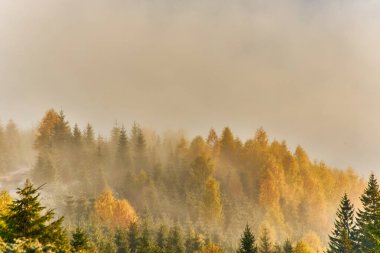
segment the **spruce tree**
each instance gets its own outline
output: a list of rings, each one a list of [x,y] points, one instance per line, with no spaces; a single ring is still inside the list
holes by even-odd
[[[289,239],[287,239],[284,244],[283,247],[283,249],[284,253],[292,253],[293,249],[293,247]]]
[[[141,253],[148,253],[152,251],[152,245],[150,237],[150,232],[146,223],[145,225],[144,223],[143,228],[141,234],[141,236],[139,242],[139,248],[138,252]]]
[[[81,250],[88,250],[89,248],[89,240],[87,234],[79,227],[77,227],[75,231],[72,235],[72,239],[70,243],[75,252],[77,252]]]
[[[121,229],[117,229],[115,233],[115,244],[117,248],[117,253],[125,253],[129,252],[128,243],[128,237],[127,231]]]
[[[170,231],[169,236],[167,241],[168,251],[168,252],[173,253],[184,253],[185,251],[184,244],[181,231],[180,230],[178,226],[174,226]]]
[[[137,251],[139,247],[139,233],[137,224],[135,222],[130,224],[128,232],[128,243],[130,252],[133,253],[137,252]]]
[[[272,244],[271,244],[269,236],[269,233],[266,227],[265,229],[264,227],[261,238],[260,239],[260,243],[259,252],[262,253],[271,253],[272,248]]]
[[[359,210],[357,214],[357,229],[355,234],[357,246],[356,251],[369,253],[376,252],[376,248],[377,242],[376,238],[379,234],[380,226],[380,199],[379,186],[374,174],[371,174],[369,180],[368,185],[364,192],[360,198],[362,205],[362,210]]]
[[[276,244],[274,247],[273,251],[271,252],[274,253],[284,253],[284,252],[282,248],[279,244]]]
[[[328,253],[354,253],[354,210],[353,206],[348,198],[347,194],[344,194],[340,203],[340,205],[336,215],[338,216],[335,222],[335,227],[333,231],[331,236],[329,236],[329,246]]]
[[[9,213],[1,216],[1,220],[3,220],[6,228],[2,231],[1,236],[6,242],[14,242],[14,240],[19,238],[36,239],[45,244],[50,242],[59,246],[67,243],[66,236],[62,228],[63,217],[62,217],[52,222],[55,214],[52,209],[45,210],[46,208],[42,206],[39,199],[40,195],[39,191],[42,187],[35,188],[29,180],[26,180],[23,188],[18,188],[17,191],[19,198],[12,201],[12,202],[9,206]]]
[[[249,225],[247,224],[242,236],[240,240],[240,247],[237,253],[256,253],[258,252],[257,247],[255,242],[255,238],[250,229]]]
[[[166,251],[167,247],[167,228],[163,225],[161,225],[157,233],[156,238],[156,244],[158,248],[158,252],[162,253]]]

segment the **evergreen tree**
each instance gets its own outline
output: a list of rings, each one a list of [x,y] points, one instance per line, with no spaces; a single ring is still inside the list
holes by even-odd
[[[66,120],[65,117],[64,112],[61,110],[58,116],[58,122],[54,125],[54,129],[53,142],[55,146],[62,148],[64,144],[68,142],[70,140],[71,136],[71,132],[69,124]]]
[[[0,218],[4,221],[5,227],[1,234],[3,239],[8,242],[12,242],[16,239],[21,238],[37,239],[42,243],[54,243],[58,245],[63,245],[67,243],[65,234],[62,228],[63,217],[56,220],[52,221],[55,215],[52,209],[45,210],[46,208],[42,206],[39,200],[40,195],[39,191],[42,187],[36,188],[34,187],[29,180],[26,180],[23,188],[18,188],[17,191],[19,198],[12,201],[9,207],[9,212]]]
[[[329,236],[330,241],[329,242],[329,246],[328,253],[354,253],[354,210],[353,206],[348,198],[346,193],[341,200],[339,208],[337,212],[337,218],[335,222],[335,227],[333,231],[331,236]]]
[[[81,250],[88,250],[89,248],[89,240],[87,234],[79,227],[77,227],[75,231],[72,235],[72,239],[70,243],[73,249],[77,252]]]
[[[204,241],[202,237],[194,231],[189,231],[185,243],[185,251],[186,253],[201,252],[204,245]]]
[[[379,233],[380,227],[380,199],[379,186],[374,174],[371,174],[369,180],[368,185],[364,191],[360,199],[362,203],[362,210],[359,210],[357,214],[357,227],[356,234],[357,246],[357,250],[367,253],[376,252],[375,248],[377,244],[376,238]]]
[[[160,253],[164,253],[166,251],[167,247],[167,230],[165,226],[163,225],[161,225],[157,233],[156,240],[156,244]]]
[[[116,159],[116,165],[118,169],[125,169],[129,162],[128,155],[128,140],[125,128],[123,126],[120,131],[118,144],[117,148]]]
[[[146,223],[145,225],[144,223],[143,228],[141,233],[141,237],[139,241],[139,248],[138,252],[141,253],[148,253],[152,251],[152,247],[150,239],[150,232]]]
[[[184,253],[185,251],[184,245],[182,237],[181,232],[178,226],[174,226],[170,231],[168,239],[168,245],[167,243],[168,248],[168,252],[173,253]]]
[[[133,146],[133,161],[135,168],[135,169],[139,170],[143,169],[147,169],[147,164],[146,147],[146,143],[144,135],[142,130],[135,122],[132,129],[132,131],[131,142]]]
[[[136,223],[134,222],[130,224],[128,232],[128,241],[129,249],[131,253],[136,253],[139,247],[139,236],[138,227]]]
[[[264,228],[262,234],[262,236],[260,238],[260,243],[259,252],[262,253],[271,253],[272,249],[272,245],[270,241],[268,229],[266,228]]]
[[[115,242],[117,249],[117,253],[127,253],[129,252],[128,243],[128,235],[125,230],[119,229],[117,229],[115,235]]]
[[[240,240],[240,246],[238,251],[236,252],[239,253],[258,253],[258,250],[256,245],[255,238],[250,229],[249,225],[247,224],[245,229],[243,235]]]
[[[92,126],[88,123],[84,132],[83,137],[84,135],[84,140],[88,147],[90,147],[94,144],[95,140],[95,134]]]
[[[81,131],[78,126],[79,125],[75,124],[73,130],[73,143],[77,146],[79,146],[81,143],[82,139],[82,135]]]
[[[223,130],[220,142],[220,151],[222,156],[228,161],[233,161],[235,157],[235,151],[236,145],[234,137],[232,131],[230,130],[231,129],[227,127]]]
[[[284,253],[292,253],[293,249],[293,247],[289,239],[287,239],[284,244],[283,247],[283,249]]]
[[[271,252],[274,253],[284,253],[284,252],[282,248],[279,244],[276,244],[274,247],[273,251]]]

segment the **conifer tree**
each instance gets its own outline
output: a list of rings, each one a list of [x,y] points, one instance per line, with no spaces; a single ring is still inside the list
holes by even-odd
[[[156,244],[158,248],[158,251],[161,253],[165,252],[167,247],[167,230],[165,226],[163,225],[161,225],[157,233],[156,240]]]
[[[283,247],[283,249],[284,253],[292,253],[293,249],[293,247],[289,239],[287,239],[284,244]]]
[[[359,210],[357,214],[357,228],[355,237],[357,241],[357,250],[367,253],[376,252],[375,248],[377,244],[376,237],[379,233],[380,227],[380,199],[379,186],[374,174],[371,174],[369,180],[368,185],[361,196],[360,199],[362,203],[362,210]]]
[[[272,245],[270,241],[268,229],[266,228],[264,228],[262,234],[262,236],[260,238],[260,243],[259,252],[262,253],[271,253],[272,247]]]
[[[129,252],[128,244],[127,231],[123,229],[117,229],[115,233],[115,244],[117,248],[117,253],[124,253]]]
[[[147,169],[147,164],[146,147],[146,143],[144,135],[142,130],[135,122],[132,129],[132,131],[131,142],[133,146],[133,162],[136,170]]]
[[[150,232],[146,223],[145,225],[144,223],[141,235],[139,242],[139,248],[138,252],[141,253],[149,253],[152,251],[152,247],[150,239]]]
[[[186,253],[201,252],[204,245],[204,241],[202,237],[198,234],[193,231],[189,231],[189,232],[186,239],[185,246],[186,250],[185,251]]]
[[[185,252],[184,243],[183,241],[181,232],[178,226],[174,226],[170,231],[167,243],[168,248],[168,252],[173,253],[183,253]]]
[[[57,123],[55,124],[54,129],[53,141],[56,146],[61,147],[70,140],[71,136],[71,132],[69,124],[66,120],[65,117],[64,113],[62,110],[59,112],[58,119],[59,119]]]
[[[6,214],[0,217],[4,221],[5,227],[1,234],[3,239],[8,242],[12,242],[16,239],[21,238],[37,239],[42,243],[54,243],[58,245],[63,245],[67,243],[65,234],[62,228],[63,217],[53,221],[55,213],[52,209],[45,210],[46,208],[42,206],[39,199],[40,195],[39,191],[42,187],[35,188],[28,179],[26,181],[23,188],[18,188],[17,191],[19,198],[12,201],[9,207],[9,213]]]
[[[90,123],[88,123],[85,130],[83,135],[84,137],[85,143],[89,146],[87,147],[91,147],[94,144],[95,140],[95,134],[93,128]]]
[[[133,253],[137,252],[137,251],[139,247],[139,233],[137,223],[136,224],[135,222],[130,224],[128,232],[128,243],[130,252]]]
[[[273,251],[271,252],[274,253],[284,253],[284,252],[282,248],[279,244],[276,244],[274,247]]]
[[[354,210],[353,206],[348,198],[347,194],[343,195],[339,208],[337,212],[337,218],[335,222],[335,227],[333,231],[331,236],[329,236],[330,241],[329,242],[329,246],[328,253],[354,253]]]
[[[119,169],[125,169],[125,166],[127,166],[129,161],[128,160],[128,140],[125,128],[123,126],[120,131],[119,139],[118,144],[116,156],[116,165],[118,168]]]
[[[75,124],[73,130],[73,143],[77,146],[79,146],[81,143],[82,139],[82,135],[81,131],[78,126],[79,125]]]
[[[226,160],[232,162],[235,156],[235,145],[236,145],[234,137],[232,131],[230,130],[231,129],[227,127],[223,130],[220,142],[220,148],[221,154]]]
[[[77,227],[75,231],[72,235],[72,239],[70,243],[72,247],[75,251],[76,252],[83,250],[88,250],[89,248],[89,240],[87,234],[79,227]]]
[[[258,250],[256,245],[255,238],[250,229],[249,225],[247,224],[243,234],[240,240],[240,246],[238,251],[236,252],[239,253],[258,253]]]

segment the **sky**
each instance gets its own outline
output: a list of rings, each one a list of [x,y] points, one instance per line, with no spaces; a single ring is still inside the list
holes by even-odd
[[[263,127],[273,139],[286,140],[292,149],[298,144],[305,148],[313,159],[324,160],[329,164],[341,168],[354,167],[362,175],[366,176],[370,170],[380,174],[380,44],[380,2],[376,0],[280,0],[206,0],[141,0],[137,1],[123,0],[1,0],[0,5],[0,118],[4,123],[11,118],[23,129],[36,126],[46,110],[52,108],[64,110],[68,120],[83,127],[88,121],[102,134],[107,135],[116,121],[129,127],[136,121],[144,127],[162,132],[168,129],[183,129],[190,137],[198,134],[206,135],[211,126],[220,132],[227,125],[242,139],[251,138],[258,127]]]

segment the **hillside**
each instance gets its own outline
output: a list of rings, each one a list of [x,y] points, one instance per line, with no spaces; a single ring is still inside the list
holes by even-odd
[[[157,223],[179,224],[185,228],[190,226],[202,231],[231,248],[235,247],[241,231],[247,223],[251,224],[255,233],[259,233],[265,227],[274,241],[283,241],[288,238],[293,241],[304,240],[317,250],[325,246],[332,227],[336,208],[344,191],[356,201],[363,190],[365,182],[355,174],[354,170],[341,170],[330,167],[322,162],[311,161],[304,149],[299,145],[294,152],[288,149],[285,141],[270,140],[264,129],[258,129],[255,136],[243,143],[227,126],[219,136],[212,128],[209,135],[204,137],[198,136],[190,140],[178,133],[161,136],[134,123],[130,131],[123,126],[116,125],[111,132],[110,138],[97,137],[93,128],[90,124],[82,130],[66,121],[64,114],[50,109],[41,120],[33,146],[37,154],[30,177],[37,184],[46,184],[46,190],[61,214],[65,215],[67,224],[83,221],[85,215],[69,211],[68,205],[84,205],[91,206],[107,187],[119,198],[128,200],[140,217],[147,217]],[[1,130],[2,143],[6,143],[6,131]],[[2,169],[3,173],[11,172],[13,167],[5,168],[5,163]],[[3,160],[12,161],[12,157],[3,156]]]

